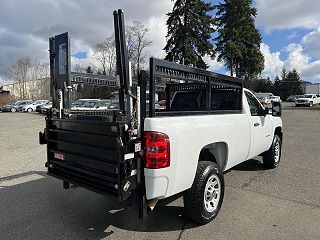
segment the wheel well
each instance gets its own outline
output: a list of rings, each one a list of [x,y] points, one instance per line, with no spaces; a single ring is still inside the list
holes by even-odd
[[[212,143],[205,146],[201,149],[199,156],[199,161],[209,161],[217,163],[217,164],[221,170],[224,170],[227,163],[227,159],[228,147],[226,143],[224,142],[215,142],[217,143]]]
[[[277,127],[275,130],[275,131],[274,135],[278,135],[280,138],[282,142],[283,135],[282,130],[282,128],[281,127]]]

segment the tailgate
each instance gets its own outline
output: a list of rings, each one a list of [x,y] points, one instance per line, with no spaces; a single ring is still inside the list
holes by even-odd
[[[135,188],[137,179],[131,175],[132,170],[137,166],[135,159],[124,160],[126,148],[123,144],[125,139],[124,132],[124,124],[116,123],[80,120],[58,119],[47,119],[46,133],[48,158],[46,166],[48,167],[48,174],[64,181],[78,185],[100,193],[117,196],[120,200],[124,200],[130,195],[130,191]],[[129,181],[126,186],[124,191],[123,185],[124,185]]]

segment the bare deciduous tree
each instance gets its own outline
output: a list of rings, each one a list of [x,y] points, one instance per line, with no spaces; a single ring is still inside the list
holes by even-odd
[[[78,63],[73,66],[73,71],[79,73],[86,73],[86,67],[83,66]]]
[[[148,36],[149,28],[145,26],[140,22],[134,20],[132,25],[127,26],[126,31],[126,37],[128,56],[130,62],[131,60],[134,72],[134,73],[137,77],[137,73],[141,70],[142,65],[145,61],[147,54],[145,51],[146,48],[152,44],[152,41],[148,40]]]
[[[42,62],[38,60],[37,59],[33,60],[29,57],[24,56],[24,57],[19,58],[17,61],[7,68],[6,73],[6,74],[11,81],[15,83],[19,83],[19,92],[20,98],[24,98],[27,97],[26,94],[26,81],[48,77],[49,70],[48,68],[48,64],[44,62]],[[32,91],[34,90],[33,88]]]
[[[115,43],[115,39],[114,35],[110,35],[112,36],[107,37],[103,42],[96,45],[95,54],[94,53],[95,58],[99,63],[101,67],[103,75],[107,75],[107,71],[108,71],[108,75],[111,76],[113,72],[115,67],[116,57]]]
[[[31,59],[28,57],[22,57],[15,62],[15,63],[8,67],[7,72],[6,70],[7,75],[12,81],[20,84],[20,87],[19,92],[20,98],[24,98],[25,96],[25,83],[28,79],[28,75],[31,67]]]
[[[145,26],[141,23],[135,20],[131,25],[126,26],[126,41],[128,58],[132,65],[133,71],[133,75],[136,77],[141,68],[144,63],[147,56],[145,49],[152,44],[148,37],[149,28]],[[109,76],[111,76],[115,69],[116,59],[115,38],[113,33],[112,35],[106,38],[103,42],[96,45],[95,54],[95,59],[98,61],[103,74],[106,75],[107,71]]]

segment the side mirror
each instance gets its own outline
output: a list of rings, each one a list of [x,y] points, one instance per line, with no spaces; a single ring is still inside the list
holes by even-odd
[[[280,117],[282,114],[282,106],[280,102],[273,102],[272,105],[272,116],[276,116]]]
[[[97,109],[100,107],[98,106],[94,107]]]

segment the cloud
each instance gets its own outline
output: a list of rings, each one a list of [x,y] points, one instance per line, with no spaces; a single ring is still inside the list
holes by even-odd
[[[316,80],[320,81],[320,60],[314,61],[312,62],[310,57],[304,53],[304,46],[301,44],[289,44],[285,49],[288,53],[288,58],[285,62],[284,65],[288,70],[297,69],[300,74],[301,78],[304,80],[312,81]]]
[[[298,35],[297,31],[293,31],[290,35],[287,36],[287,39],[290,40],[294,39],[298,37]]]
[[[305,54],[304,47],[302,44],[290,44],[283,49],[283,50],[287,52],[288,56],[287,60],[281,61],[281,52],[278,51],[274,52],[270,52],[270,48],[266,43],[262,43],[260,47],[262,53],[265,59],[265,67],[262,73],[263,76],[270,76],[272,80],[279,74],[284,66],[288,71],[295,69],[299,72],[302,79],[305,80],[314,82],[318,80],[319,83],[320,77],[320,60],[312,61],[310,57]]]
[[[291,70],[295,68],[295,69],[300,70],[310,62],[310,57],[309,57],[303,53],[303,46],[300,44],[291,43],[293,44],[289,44],[285,49],[288,53],[288,58],[285,62],[285,65],[286,69]]]
[[[270,51],[270,47],[266,44],[265,43],[261,43],[260,48],[262,54],[263,54],[265,62],[265,67],[262,73],[262,75],[266,76],[270,76],[272,80],[278,75],[283,67],[284,63],[283,62],[280,58],[280,53],[279,51],[273,52]]]
[[[318,0],[307,0],[309,1],[301,0],[256,0],[256,5],[258,12],[257,19],[257,23],[261,26],[268,32],[277,29],[304,28],[311,29],[320,27],[320,5]]]
[[[216,58],[215,59],[211,59],[211,57],[207,55],[204,55],[206,56],[202,59],[206,62],[205,63],[209,65],[209,66],[208,70],[211,71],[215,71],[223,67],[224,65],[224,63],[222,62],[218,62]]]
[[[150,54],[161,58],[164,54],[163,48],[165,43],[166,25],[165,26],[166,14],[172,10],[173,2],[169,0],[134,0],[136,1],[126,0],[109,1],[99,0],[92,1],[84,0],[71,1],[57,0],[5,0],[1,1],[0,16],[0,72],[3,72],[6,68],[20,57],[25,56],[35,57],[41,60],[48,61],[48,38],[63,32],[69,31],[71,36],[71,47],[72,53],[79,52],[90,52],[98,42],[102,42],[105,38],[113,32],[113,10],[121,8],[125,11],[125,20],[126,24],[130,24],[134,20],[139,21],[150,28],[149,39],[154,43],[148,50]]]
[[[309,33],[303,37],[301,43],[305,46],[304,51],[304,53],[309,54],[307,55],[319,57],[320,55],[320,40],[319,42],[320,36],[320,28]]]
[[[304,67],[301,72],[301,76],[306,80],[314,81],[312,80],[316,79],[317,80],[313,82],[320,82],[320,60],[317,60],[305,66]]]

